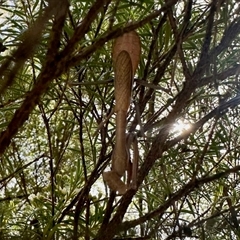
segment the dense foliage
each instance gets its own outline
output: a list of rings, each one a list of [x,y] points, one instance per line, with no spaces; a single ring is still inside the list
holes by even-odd
[[[232,0],[168,0],[164,1],[144,0],[139,1],[99,0],[80,1],[74,0],[15,0],[0,0],[0,53],[0,162],[0,239],[184,239],[238,239],[240,235],[239,195],[240,145],[239,109],[240,69],[239,57],[240,49],[240,4]],[[134,79],[132,102],[128,115],[128,131],[137,136],[140,155],[138,177],[138,190],[131,189],[122,196],[110,191],[103,181],[101,173],[110,167],[110,158],[115,140],[114,89],[114,77],[112,63],[112,42],[117,36],[136,29],[141,39],[141,61]]]

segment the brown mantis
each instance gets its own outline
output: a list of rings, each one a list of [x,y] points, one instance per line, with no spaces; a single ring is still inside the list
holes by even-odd
[[[112,162],[112,170],[103,173],[103,178],[112,191],[117,191],[121,195],[125,193],[129,187],[136,188],[136,178],[138,162],[138,149],[136,137],[132,134],[126,135],[127,119],[127,113],[131,101],[132,91],[133,77],[138,65],[140,58],[140,40],[136,32],[132,30],[132,32],[127,33],[116,39],[113,48],[113,57],[115,78],[114,80],[115,94],[116,130],[116,141],[111,158]],[[130,160],[130,145],[133,144],[133,164]],[[125,174],[126,170],[128,173],[126,185],[121,179]]]

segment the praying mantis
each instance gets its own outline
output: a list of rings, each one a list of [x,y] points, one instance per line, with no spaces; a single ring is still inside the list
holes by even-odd
[[[119,195],[123,195],[129,188],[136,188],[136,176],[137,172],[139,155],[136,137],[132,134],[126,134],[127,120],[127,113],[130,105],[132,94],[133,77],[135,73],[140,60],[140,54],[141,50],[139,37],[135,31],[133,31],[124,34],[116,39],[113,48],[114,77],[114,86],[116,122],[116,142],[111,156],[112,166],[111,171],[105,172],[103,174],[103,178],[111,190],[118,192]],[[133,162],[130,161],[130,147],[133,143]],[[127,171],[127,184],[122,181],[121,179],[125,174]]]

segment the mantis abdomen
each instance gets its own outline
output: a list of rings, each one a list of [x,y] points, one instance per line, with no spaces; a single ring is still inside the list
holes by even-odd
[[[119,176],[123,176],[125,171],[127,170],[127,166],[129,159],[129,155],[128,150],[126,144],[126,140],[127,112],[130,104],[132,91],[132,65],[131,60],[129,54],[125,51],[121,51],[116,60],[115,67],[115,80],[114,84],[115,90],[115,96],[116,104],[115,102],[116,122],[116,142],[114,150],[112,157],[112,167],[114,171],[116,171]]]
[[[133,82],[132,66],[131,57],[130,59],[129,53],[124,50],[120,52],[120,53],[117,57],[114,68],[115,78],[114,82],[115,94],[115,102],[116,100],[115,107],[115,111],[116,113],[121,112],[127,112],[130,104],[132,91],[132,80]]]

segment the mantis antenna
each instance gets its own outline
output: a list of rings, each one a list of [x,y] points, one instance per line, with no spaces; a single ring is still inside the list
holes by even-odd
[[[116,141],[111,158],[112,162],[112,170],[103,173],[103,178],[112,191],[117,191],[121,195],[125,193],[131,183],[131,187],[136,188],[136,176],[138,160],[138,151],[136,138],[134,137],[127,136],[126,132],[127,122],[127,113],[130,105],[132,94],[133,77],[134,75],[140,60],[140,54],[141,50],[139,37],[135,31],[132,31],[123,35],[116,39],[113,48],[113,53],[114,73],[115,77],[114,82],[115,94],[116,130]],[[131,164],[129,150],[132,142],[134,145],[133,163]],[[125,172],[128,172],[128,178],[126,185],[121,179],[125,174]]]

